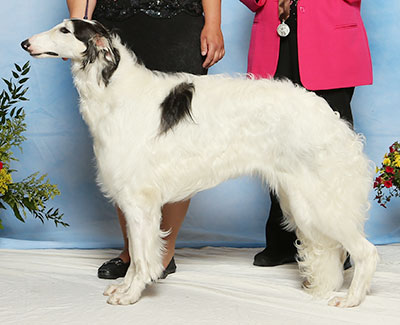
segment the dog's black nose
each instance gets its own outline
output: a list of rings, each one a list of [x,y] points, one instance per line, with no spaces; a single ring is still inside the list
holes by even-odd
[[[29,40],[27,40],[29,39],[25,40],[21,43],[21,47],[25,50],[28,51],[28,50],[30,46]]]

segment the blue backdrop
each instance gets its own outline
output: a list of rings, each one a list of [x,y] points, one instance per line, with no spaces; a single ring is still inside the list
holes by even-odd
[[[28,96],[31,100],[25,105],[27,128],[23,154],[18,154],[20,161],[12,166],[20,172],[13,179],[21,178],[37,171],[48,174],[52,182],[58,184],[62,194],[54,200],[53,205],[60,208],[65,214],[64,220],[70,224],[70,228],[56,227],[50,222],[43,224],[29,216],[24,225],[9,212],[0,211],[5,229],[0,231],[0,248],[84,248],[119,247],[122,243],[118,221],[113,207],[102,196],[95,185],[93,155],[91,143],[86,126],[79,115],[77,94],[72,84],[68,63],[59,59],[47,60],[32,60],[20,47],[20,42],[33,34],[49,29],[68,16],[65,1],[43,0],[2,0],[0,16],[1,40],[0,53],[0,77],[9,78],[14,63],[22,64],[30,59],[31,67]],[[400,5],[398,0],[377,1],[363,0],[362,13],[369,37],[374,69],[374,86],[357,87],[353,102],[355,129],[366,136],[366,152],[372,161],[379,164],[389,145],[400,139],[398,106],[400,101],[400,67],[398,57],[400,49],[399,27]],[[178,239],[178,245],[195,247],[207,245],[242,246],[264,246],[264,227],[269,206],[269,197],[258,179],[241,178],[229,181],[213,189],[200,193],[193,198],[189,211]],[[223,1],[222,18],[227,56],[209,73],[246,73],[247,53],[253,14],[237,0]],[[376,244],[400,242],[400,199],[391,202],[387,210],[372,202],[373,194],[371,192],[371,209],[366,231],[370,239]]]

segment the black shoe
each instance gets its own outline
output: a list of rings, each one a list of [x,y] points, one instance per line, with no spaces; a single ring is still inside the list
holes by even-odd
[[[284,255],[284,254],[280,255],[267,252],[267,248],[261,252],[255,255],[253,265],[258,266],[275,266],[282,265],[287,263],[291,263],[296,261],[295,256],[297,255],[294,253],[288,254]],[[349,253],[348,255],[347,253],[347,257],[344,263],[343,268],[345,270],[346,270],[352,267]]]
[[[126,263],[125,264],[121,258],[117,257],[106,262],[98,269],[98,277],[102,279],[116,279],[125,276],[131,262]],[[176,272],[176,265],[173,257],[167,267],[163,272],[159,279],[165,279],[168,275]]]
[[[255,255],[253,265],[258,266],[276,266],[294,262],[296,261],[296,249],[290,250],[286,252],[279,252],[275,253],[270,250],[269,251],[266,247],[263,251]]]
[[[98,270],[98,277],[102,279],[116,279],[125,276],[127,271],[130,264],[130,262],[124,263],[122,259],[118,257],[110,260],[104,263]]]
[[[173,256],[170,262],[166,268],[163,272],[159,279],[165,279],[168,275],[176,272],[176,265],[174,259],[174,257]]]

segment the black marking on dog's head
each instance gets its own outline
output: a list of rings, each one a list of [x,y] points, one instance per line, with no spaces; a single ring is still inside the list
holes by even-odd
[[[76,20],[72,19],[75,37],[86,45],[86,50],[83,54],[84,58],[82,62],[82,69],[84,69],[90,64],[96,61],[96,59],[103,59],[105,65],[101,73],[103,82],[107,86],[111,77],[119,65],[120,57],[119,51],[112,46],[112,34],[101,24],[95,21],[90,22],[82,20]]]
[[[191,113],[191,107],[192,99],[195,88],[193,83],[183,82],[172,89],[168,95],[161,104],[162,113],[161,114],[161,134],[166,132],[171,129],[179,123],[184,117],[189,117],[193,120]]]

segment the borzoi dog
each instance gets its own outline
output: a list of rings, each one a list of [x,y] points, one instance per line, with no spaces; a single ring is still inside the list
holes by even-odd
[[[372,180],[372,169],[363,152],[362,140],[337,113],[333,112],[325,100],[288,81],[260,80],[222,76],[199,76],[183,73],[169,74],[151,71],[139,63],[135,55],[123,45],[118,37],[110,33],[96,21],[66,20],[50,30],[33,36],[22,43],[22,47],[35,57],[63,57],[71,59],[74,82],[80,96],[80,111],[91,132],[97,164],[99,185],[106,196],[121,208],[126,217],[130,251],[132,262],[122,283],[111,286],[104,291],[110,304],[130,304],[136,302],[147,284],[157,280],[162,272],[163,239],[167,234],[160,230],[161,208],[165,203],[187,199],[198,192],[215,186],[226,180],[242,175],[260,175],[278,196],[285,216],[287,229],[296,229],[298,239],[298,259],[301,273],[305,277],[304,288],[316,296],[325,297],[343,286],[343,256],[346,251],[350,253],[354,263],[354,274],[347,296],[333,297],[328,303],[335,306],[348,307],[359,305],[367,293],[378,259],[376,249],[365,237],[363,230]]]

